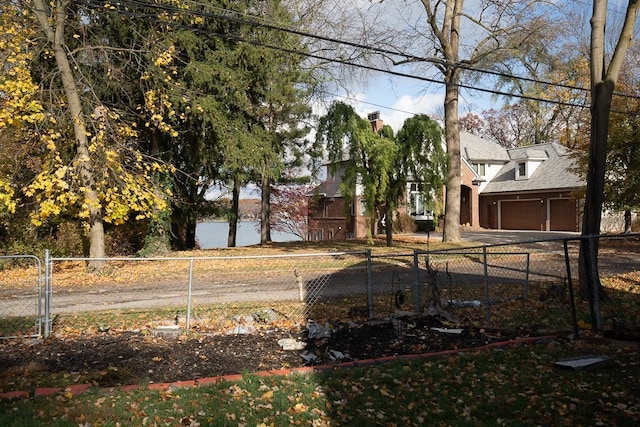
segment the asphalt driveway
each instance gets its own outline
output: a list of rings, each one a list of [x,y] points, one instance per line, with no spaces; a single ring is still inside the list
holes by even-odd
[[[463,229],[461,233],[461,237],[463,241],[483,244],[500,244],[530,241],[551,240],[575,237],[581,236],[579,232],[560,232],[552,231],[546,232],[540,231],[518,230],[473,230]],[[438,240],[442,238],[442,233],[438,232],[429,232],[429,238]],[[426,233],[416,233],[415,236],[426,236]]]

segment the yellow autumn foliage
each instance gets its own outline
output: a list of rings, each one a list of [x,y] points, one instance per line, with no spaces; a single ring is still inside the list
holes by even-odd
[[[0,179],[0,215],[7,213],[15,213],[16,204],[14,200],[14,191],[9,183]]]
[[[0,6],[0,59],[3,69],[0,79],[0,125],[0,130],[10,126],[19,127],[24,123],[35,123],[44,120],[43,106],[33,96],[38,90],[38,86],[33,82],[28,65],[33,57],[32,44],[33,29],[26,25],[27,21],[21,18],[23,14],[12,4],[3,2]]]
[[[24,195],[33,199],[35,208],[31,214],[32,223],[37,226],[58,216],[69,215],[88,222],[91,209],[100,209],[103,221],[120,225],[130,218],[141,219],[152,218],[167,209],[166,197],[171,193],[157,184],[157,176],[173,172],[172,167],[145,158],[136,148],[138,133],[136,125],[123,120],[116,110],[98,105],[81,125],[89,141],[88,150],[83,153],[77,152],[69,121],[59,114],[62,104],[52,105],[56,113],[48,114],[44,106],[37,101],[39,87],[32,81],[29,67],[36,50],[45,57],[53,57],[53,51],[33,44],[38,38],[37,23],[28,8],[20,9],[15,2],[1,2],[0,7],[0,60],[4,66],[0,81],[0,131],[8,127],[18,127],[32,139],[39,138],[40,146],[45,150],[38,173],[22,190]],[[149,88],[145,95],[144,105],[139,106],[139,113],[152,127],[169,136],[178,135],[169,122],[176,114],[167,94]],[[0,215],[13,214],[16,208],[16,191],[10,177],[0,177]],[[175,46],[159,47],[153,64],[163,80],[175,72],[173,65]]]
[[[95,128],[89,143],[89,158],[78,156],[71,161],[64,161],[58,147],[67,145],[70,141],[65,141],[58,132],[49,132],[42,137],[44,144],[50,151],[42,170],[24,190],[25,194],[36,199],[38,208],[30,215],[33,225],[40,225],[48,219],[64,214],[71,214],[84,221],[90,218],[90,208],[101,209],[104,221],[118,225],[122,224],[132,216],[137,220],[155,217],[158,213],[167,209],[167,203],[163,192],[154,180],[154,174],[169,172],[170,168],[155,162],[143,161],[143,156],[137,151],[129,148],[125,149],[115,141],[109,139],[110,135],[107,129],[107,119],[119,119],[118,115],[103,108],[103,114],[96,115]],[[93,177],[93,184],[90,189],[81,185],[80,174],[88,159],[96,166]],[[126,130],[115,133],[119,136],[134,136],[135,133],[129,125],[123,125],[118,128]],[[91,189],[98,195],[97,202],[91,202],[87,196]]]

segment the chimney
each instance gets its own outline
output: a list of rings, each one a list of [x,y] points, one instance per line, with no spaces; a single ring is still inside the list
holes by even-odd
[[[374,111],[376,112],[369,113],[367,117],[371,124],[372,128],[375,133],[377,133],[381,130],[383,126],[383,122],[380,118],[380,112],[378,111]]]

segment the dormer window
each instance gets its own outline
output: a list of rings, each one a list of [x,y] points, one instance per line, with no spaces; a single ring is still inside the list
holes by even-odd
[[[526,179],[528,178],[527,173],[527,163],[525,162],[518,162],[517,165],[517,170],[516,179]]]
[[[534,147],[535,148],[529,148],[525,150],[514,153],[514,159],[516,163],[515,178],[517,180],[527,180],[531,178],[539,167],[549,156],[545,150]]]

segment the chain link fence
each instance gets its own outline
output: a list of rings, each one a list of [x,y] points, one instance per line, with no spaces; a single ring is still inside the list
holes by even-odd
[[[43,334],[44,315],[45,311],[43,294],[44,294],[41,262],[38,257],[30,255],[6,255],[0,257],[0,337],[7,337],[28,335],[39,336]]]
[[[601,236],[597,239],[575,238],[533,241],[429,251],[410,250],[405,253],[373,254],[369,251],[252,256],[179,258],[108,258],[100,272],[87,272],[88,258],[58,258],[45,256],[45,280],[40,279],[40,263],[36,257],[28,257],[35,265],[28,274],[17,275],[14,269],[4,269],[0,281],[0,330],[4,336],[28,333],[29,329],[46,336],[66,317],[83,318],[87,327],[96,329],[144,327],[205,331],[218,330],[237,331],[253,321],[268,323],[275,318],[294,324],[309,320],[326,321],[333,320],[383,318],[414,315],[438,316],[451,324],[538,334],[562,331],[579,333],[581,329],[597,328],[619,337],[640,332],[640,235]],[[598,244],[598,263],[602,286],[595,294],[578,281],[580,244]]]
[[[638,235],[625,235],[522,242],[509,244],[489,245],[461,250],[435,251],[422,255],[422,262],[426,277],[424,303],[431,312],[446,313],[456,322],[483,327],[537,333],[544,333],[565,331],[579,334],[581,329],[599,329],[617,335],[633,332],[640,324],[640,240]],[[593,290],[591,282],[580,280],[586,276],[579,273],[580,245],[589,254],[594,244],[599,246],[597,263],[601,282],[599,289]]]
[[[616,336],[634,336],[640,338],[640,234],[588,237],[528,241],[432,251],[415,251],[411,253],[387,255],[372,255],[371,260],[371,293],[368,300],[369,315],[377,317],[410,315],[415,312],[447,319],[450,324],[535,334],[562,332],[578,334],[584,329],[597,329]],[[579,280],[579,253],[583,241],[586,254],[591,252],[592,245],[599,245],[598,267],[602,285],[597,293]]]
[[[335,252],[311,254],[217,257],[173,258],[104,258],[105,264],[98,273],[85,273],[88,258],[48,258],[49,273],[47,282],[52,284],[51,319],[55,326],[56,320],[66,316],[83,316],[90,312],[114,313],[103,317],[98,328],[125,328],[116,315],[126,313],[128,319],[138,317],[138,322],[151,327],[193,329],[204,331],[236,328],[251,316],[258,321],[269,322],[276,317],[297,323],[313,317],[321,301],[346,295],[366,295],[366,252]]]

